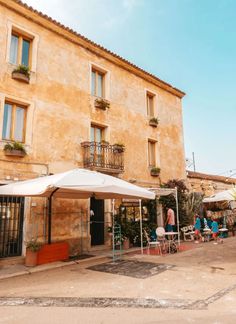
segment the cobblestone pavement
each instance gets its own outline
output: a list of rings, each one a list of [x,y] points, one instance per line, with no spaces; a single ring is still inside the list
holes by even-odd
[[[134,298],[84,298],[62,297],[31,297],[27,298],[23,297],[0,297],[0,306],[26,306],[49,307],[95,307],[104,308],[109,307],[122,308],[163,308],[186,309],[192,310],[203,309],[207,309],[207,306],[212,303],[224,296],[230,292],[236,289],[236,284],[229,287],[221,290],[215,294],[205,299],[201,300],[196,300],[166,299]]]

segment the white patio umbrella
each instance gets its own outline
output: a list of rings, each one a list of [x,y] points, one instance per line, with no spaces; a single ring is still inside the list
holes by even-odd
[[[19,196],[30,197],[34,196],[41,197],[46,197],[49,199],[48,218],[48,243],[51,244],[51,224],[52,202],[52,197],[76,199],[78,198],[83,199],[93,197],[99,199],[131,198],[148,199],[155,199],[155,194],[146,189],[129,183],[123,180],[97,172],[83,169],[74,169],[70,171],[49,176],[41,177],[29,180],[16,182],[6,185],[0,186],[0,196],[6,195],[7,196]]]
[[[233,189],[226,190],[215,194],[209,197],[207,197],[203,199],[203,203],[208,203],[224,201],[232,201],[236,200],[236,189],[232,188]]]

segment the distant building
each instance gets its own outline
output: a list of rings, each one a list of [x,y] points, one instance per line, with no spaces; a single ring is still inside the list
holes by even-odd
[[[189,171],[187,171],[187,175],[188,183],[190,189],[196,192],[202,192],[205,196],[209,196],[214,194],[214,193],[229,189],[236,186],[236,179],[234,178],[227,177],[215,175],[206,174],[197,172]]]

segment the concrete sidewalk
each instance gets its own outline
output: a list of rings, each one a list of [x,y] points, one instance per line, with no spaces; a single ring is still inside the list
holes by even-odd
[[[76,264],[87,263],[93,261],[105,259],[114,257],[112,250],[103,250],[97,249],[99,250],[93,250],[87,254],[83,258],[83,255],[76,259],[69,261],[61,261],[40,265],[33,267],[26,267],[24,264],[24,258],[13,258],[9,258],[5,261],[0,262],[0,280],[20,276],[40,272],[55,269],[64,267]],[[129,253],[133,253],[138,252],[141,248],[134,248],[123,251],[123,254]]]

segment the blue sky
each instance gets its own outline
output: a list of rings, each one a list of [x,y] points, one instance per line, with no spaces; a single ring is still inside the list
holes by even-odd
[[[186,157],[191,158],[193,152],[195,153],[196,171],[214,174],[232,175],[236,176],[236,150],[234,146],[234,135],[236,120],[236,43],[235,39],[236,25],[236,1],[231,0],[87,0],[25,0],[26,3],[47,14],[66,25],[71,27],[87,37],[113,51],[176,87],[187,93],[183,101],[183,111],[185,146]]]

